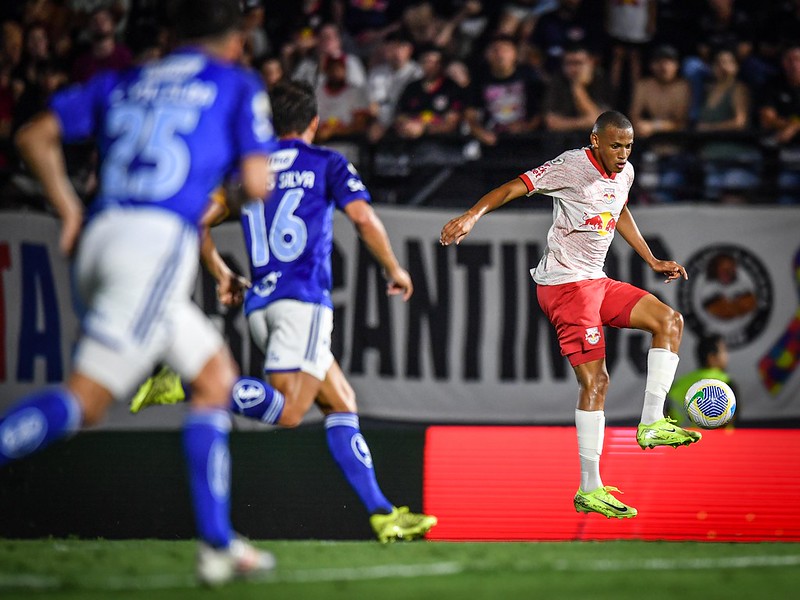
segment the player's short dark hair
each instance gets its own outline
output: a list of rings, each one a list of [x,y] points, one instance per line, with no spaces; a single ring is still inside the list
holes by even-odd
[[[724,339],[722,335],[718,334],[711,334],[704,336],[699,340],[695,349],[695,354],[698,365],[702,367],[707,366],[709,357],[718,353],[720,344]]]
[[[592,130],[595,133],[610,127],[618,129],[633,129],[633,126],[630,120],[623,114],[621,112],[612,110],[602,113],[596,120]]]
[[[273,114],[273,124],[278,137],[293,133],[303,133],[318,113],[316,97],[314,89],[309,83],[298,81],[281,81],[270,90],[270,98]]]
[[[240,27],[242,16],[240,0],[173,0],[171,7],[170,17],[178,38],[183,41],[219,37]]]

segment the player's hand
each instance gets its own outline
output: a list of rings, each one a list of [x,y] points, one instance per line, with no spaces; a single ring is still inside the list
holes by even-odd
[[[440,236],[440,244],[444,246],[450,245],[454,242],[458,245],[463,238],[471,231],[479,217],[467,212],[449,221],[442,229]]]
[[[217,286],[217,293],[218,299],[224,306],[238,306],[243,302],[245,290],[250,288],[252,285],[248,279],[231,272],[221,278]]]
[[[650,267],[656,272],[667,276],[665,283],[669,283],[674,280],[681,278],[688,280],[688,276],[684,267],[676,262],[674,261],[668,261],[658,260]]]
[[[82,221],[75,221],[71,220],[62,223],[61,235],[60,236],[59,247],[62,254],[68,257],[72,256],[76,248],[78,239],[82,228]]]
[[[409,273],[401,267],[398,267],[390,273],[386,272],[384,274],[387,280],[387,295],[391,296],[401,294],[404,301],[409,300],[413,293],[413,284]]]
[[[76,248],[83,224],[83,214],[82,210],[76,210],[65,213],[62,217],[61,230],[59,242],[59,247],[62,254],[68,257],[72,256]]]

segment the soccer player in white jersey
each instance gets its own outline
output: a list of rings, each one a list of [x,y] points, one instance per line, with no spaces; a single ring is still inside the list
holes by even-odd
[[[656,259],[637,227],[627,203],[635,169],[628,161],[634,138],[632,123],[620,112],[610,111],[600,114],[591,132],[590,147],[570,150],[485,194],[472,208],[445,224],[439,237],[442,245],[457,244],[468,234],[483,215],[520,196],[540,193],[554,197],[553,224],[549,230],[543,258],[531,273],[537,285],[538,302],[557,331],[562,354],[568,358],[579,382],[579,397],[575,414],[581,472],[580,485],[573,502],[578,512],[597,512],[607,517],[628,518],[636,516],[636,509],[624,504],[611,494],[620,490],[603,484],[599,470],[605,427],[604,407],[609,381],[606,365],[604,325],[644,330],[652,334],[642,414],[636,437],[641,448],[688,445],[701,439],[700,433],[682,429],[664,415],[664,403],[676,371],[683,326],[683,316],[648,292],[627,283],[609,279],[603,270],[605,258],[616,231],[654,271],[666,276],[666,283],[687,276],[684,267],[674,261]]]
[[[59,248],[69,256],[76,248],[75,269],[77,292],[85,309],[72,371],[64,385],[41,390],[23,398],[0,418],[0,467],[100,421],[114,399],[125,399],[158,362],[167,362],[191,384],[194,396],[182,434],[197,529],[201,542],[196,572],[203,583],[220,584],[234,577],[266,573],[274,568],[274,558],[235,536],[230,520],[229,398],[238,370],[218,331],[190,298],[198,266],[199,226],[210,193],[233,167],[240,171],[244,188],[252,195],[262,195],[269,185],[268,156],[276,144],[270,120],[267,94],[258,78],[234,65],[243,49],[239,0],[178,0],[176,29],[185,44],[165,58],[130,70],[102,73],[82,86],[73,86],[55,95],[48,109],[19,131],[17,140],[22,156],[42,183],[48,199],[63,222]],[[84,228],[83,206],[67,176],[60,144],[88,138],[96,140],[100,158],[100,188]]]
[[[289,427],[298,426],[314,402],[324,414],[328,449],[370,516],[370,524],[379,541],[411,540],[422,536],[438,522],[434,516],[411,512],[407,507],[396,507],[385,497],[378,483],[369,447],[360,430],[355,394],[330,349],[333,320],[331,257],[333,246],[333,210],[341,210],[356,228],[363,242],[380,264],[387,279],[387,294],[410,298],[414,289],[409,275],[398,262],[382,222],[372,208],[370,195],[355,168],[339,152],[311,144],[320,122],[313,88],[302,82],[284,82],[270,90],[275,128],[281,140],[270,160],[275,176],[275,189],[266,201],[259,197],[242,205],[241,219],[253,285],[245,291],[244,308],[252,338],[265,356],[264,370],[270,383],[254,377],[241,377],[233,388],[230,407],[234,413],[266,423]],[[210,236],[205,234],[202,254],[206,265],[219,284],[218,296],[225,305],[241,302],[242,282],[221,259]],[[176,378],[163,370],[143,387],[131,403],[134,412],[145,405],[171,403],[184,399],[182,389]],[[214,222],[227,213],[224,205],[214,202],[206,213],[205,222]]]

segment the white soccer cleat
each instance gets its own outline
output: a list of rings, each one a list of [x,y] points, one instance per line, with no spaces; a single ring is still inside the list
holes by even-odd
[[[216,549],[204,543],[200,544],[198,555],[197,570],[197,576],[202,584],[210,586],[218,586],[237,578],[256,578],[268,575],[275,569],[276,563],[275,557],[269,552],[259,550],[239,538],[232,540],[228,548],[222,549]]]

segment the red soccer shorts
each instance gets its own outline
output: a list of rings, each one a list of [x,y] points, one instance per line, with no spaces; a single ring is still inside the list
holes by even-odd
[[[603,330],[604,325],[620,328],[630,327],[630,315],[633,308],[640,299],[650,293],[628,283],[618,281],[608,278],[601,278],[556,285],[537,285],[537,298],[544,313],[555,327],[557,332],[562,355],[566,356],[573,367],[605,357],[605,336]]]

